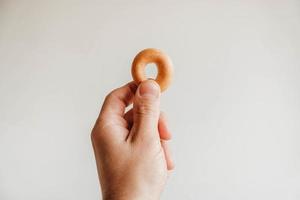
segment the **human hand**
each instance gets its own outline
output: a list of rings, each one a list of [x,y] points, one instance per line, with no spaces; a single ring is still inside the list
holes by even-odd
[[[164,115],[160,113],[159,105],[160,101],[160,89],[158,84],[151,79],[141,83],[138,87],[132,82],[111,92],[105,99],[100,114],[92,131],[91,135],[97,166],[99,178],[101,184],[103,200],[133,200],[137,199],[150,200],[158,200],[166,182],[169,172],[174,167],[170,155],[166,141],[171,138]],[[125,108],[132,103],[134,108],[125,113]]]

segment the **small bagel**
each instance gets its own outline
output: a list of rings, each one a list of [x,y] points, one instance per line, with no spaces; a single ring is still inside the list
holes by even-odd
[[[146,76],[145,72],[145,68],[147,64],[152,63],[156,64],[157,70],[158,72],[156,77],[155,80],[160,86],[161,91],[163,91],[167,89],[171,82],[172,78],[173,70],[172,63],[169,57],[158,49],[149,48],[149,49],[142,50],[142,51],[137,54],[133,61],[131,70],[132,76],[135,82],[138,84],[148,79]]]

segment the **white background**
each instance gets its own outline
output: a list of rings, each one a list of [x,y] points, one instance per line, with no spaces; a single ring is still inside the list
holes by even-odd
[[[174,61],[175,75],[173,85],[163,94],[161,108],[168,116],[173,136],[172,146],[176,167],[161,199],[250,200],[300,200],[300,2],[283,0],[213,1],[96,1],[16,1],[0,0],[0,200],[79,200],[83,199],[96,200],[100,195],[94,158],[90,141],[90,131],[97,116],[104,97],[109,91],[131,80],[130,68],[132,59],[138,51],[149,47],[162,48]]]

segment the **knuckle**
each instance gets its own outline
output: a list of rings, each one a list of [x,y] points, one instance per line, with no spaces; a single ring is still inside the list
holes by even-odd
[[[96,143],[97,141],[97,143],[102,141],[103,139],[104,126],[102,120],[100,119],[98,119],[98,121],[94,127],[91,132],[91,138],[92,142]]]
[[[99,140],[99,134],[97,133],[98,132],[93,129],[90,135],[91,139],[91,140],[93,143]]]
[[[98,129],[100,128],[96,125],[91,132],[91,136],[90,134],[92,142],[98,142],[103,139],[101,137],[102,133],[101,135],[101,130]]]
[[[148,115],[155,114],[157,113],[157,109],[155,105],[153,105],[153,103],[149,101],[141,101],[136,108],[136,113],[140,115]]]
[[[115,91],[117,90],[114,90],[107,94],[106,98],[105,96],[105,101],[110,101],[108,100],[112,99],[116,96],[115,92],[116,93]]]

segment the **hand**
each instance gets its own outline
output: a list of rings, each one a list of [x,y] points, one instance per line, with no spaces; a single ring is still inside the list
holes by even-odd
[[[139,85],[139,88],[132,82],[111,92],[106,98],[91,135],[95,154],[99,178],[101,184],[103,200],[158,200],[167,180],[169,171],[174,168],[170,155],[166,141],[171,138],[164,115],[160,114],[159,104],[160,102],[160,89],[158,84],[152,80],[147,80]],[[132,103],[134,108],[125,113],[125,108]]]

